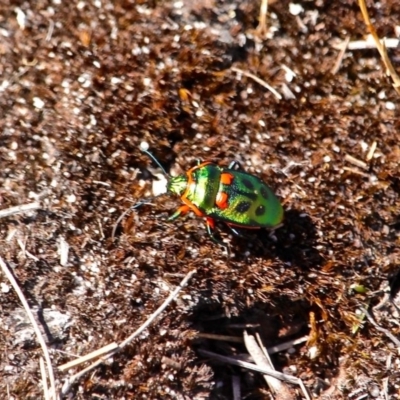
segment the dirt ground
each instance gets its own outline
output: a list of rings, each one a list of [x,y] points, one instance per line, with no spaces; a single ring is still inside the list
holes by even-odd
[[[1,258],[7,263],[38,322],[49,349],[58,389],[72,375],[89,366],[89,362],[61,372],[57,367],[111,343],[123,341],[146,321],[191,270],[197,271],[162,315],[120,352],[75,381],[64,398],[85,399],[270,399],[272,394],[261,374],[206,357],[204,350],[250,362],[242,335],[257,333],[266,347],[292,343],[270,357],[276,370],[300,378],[312,396],[319,399],[400,399],[399,317],[400,215],[400,130],[398,98],[376,49],[365,44],[367,31],[356,1],[274,1],[268,6],[267,32],[257,30],[261,0],[136,1],[132,0],[56,1],[1,1],[0,6],[0,211],[36,202],[37,208],[0,218]],[[244,236],[237,237],[222,223],[217,223],[217,236],[230,245],[231,255],[208,238],[204,220],[191,213],[172,222],[166,220],[182,204],[179,198],[163,194],[124,217],[111,238],[116,219],[128,208],[158,192],[164,178],[160,169],[138,147],[144,141],[170,174],[184,173],[200,159],[226,165],[237,159],[248,172],[261,178],[279,195],[285,210],[284,226],[274,231],[241,230]],[[43,395],[39,362],[42,352],[20,301],[5,274],[0,271],[0,397],[6,399],[40,399]],[[395,68],[400,72],[400,49],[392,44],[399,35],[400,1],[367,2],[378,35],[390,39],[388,54]],[[274,398],[301,399],[305,396],[297,385],[286,384],[288,391]],[[266,84],[281,94],[279,100]]]

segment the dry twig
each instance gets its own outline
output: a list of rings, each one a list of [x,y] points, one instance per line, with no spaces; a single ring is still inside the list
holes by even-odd
[[[346,171],[353,173],[357,175],[363,176],[364,177],[369,178],[370,176],[369,174],[365,173],[354,168],[347,167],[343,167],[343,170]]]
[[[303,337],[293,340],[288,341],[268,348],[267,349],[268,354],[273,354],[284,351],[291,348],[296,345],[306,342],[307,342],[308,338],[308,336],[303,336]]]
[[[381,42],[374,27],[371,22],[369,16],[367,8],[364,0],[359,0],[359,4],[363,17],[365,23],[367,27],[374,39],[378,50],[385,65],[385,66],[391,77],[393,82],[393,86],[397,93],[400,94],[400,79],[395,70],[388,56],[385,45]]]
[[[8,267],[4,260],[0,256],[0,266],[9,281],[13,287],[19,298],[26,312],[35,332],[38,341],[42,349],[47,366],[51,388],[48,397],[45,392],[45,398],[51,399],[49,398],[59,399],[59,396],[56,391],[55,381],[54,374],[48,349],[44,339],[42,335],[27,301],[24,295],[19,287],[17,282]],[[42,388],[46,390],[47,385]]]
[[[61,371],[64,371],[72,368],[91,360],[105,355],[110,352],[115,350],[118,349],[118,344],[114,342],[83,356],[77,359],[62,365],[57,368]]]
[[[232,378],[232,384],[233,400],[239,400],[242,398],[241,395],[240,379],[237,375],[233,375]]]
[[[269,0],[261,0],[260,12],[259,17],[259,24],[256,29],[256,31],[262,38],[262,36],[266,36],[268,32],[267,24],[266,23],[267,19],[268,1]]]
[[[225,356],[212,352],[205,350],[201,349],[197,351],[204,356],[217,360],[224,363],[237,366],[268,375],[286,382],[300,386],[304,392],[307,400],[311,400],[311,399],[307,392],[301,379],[293,376],[270,370],[263,368],[251,363],[238,360],[234,358]]]
[[[374,49],[376,48],[376,44],[371,35],[368,35],[366,39],[364,40],[350,41],[347,46],[347,50],[350,51],[363,50],[370,49]],[[397,48],[399,44],[399,39],[395,38],[389,38],[385,40],[385,44],[386,48]],[[333,44],[333,48],[337,49],[338,50],[342,50],[343,46],[343,42],[338,42],[337,44]]]
[[[43,357],[40,357],[39,360],[40,369],[42,380],[43,389],[44,397],[45,400],[50,400],[51,398],[48,388],[47,376],[45,363]]]
[[[346,154],[345,157],[345,161],[347,161],[352,164],[365,170],[368,170],[369,168],[368,164],[367,164],[363,161],[356,158],[348,154]]]
[[[309,338],[307,335],[300,338],[292,340],[287,341],[277,345],[269,347],[265,350],[270,354],[275,354],[289,349],[297,345],[307,342]],[[224,341],[238,343],[243,343],[243,338],[238,336],[221,335],[208,333],[199,333],[194,337],[198,338]],[[231,324],[231,326],[235,324]],[[246,326],[251,327],[252,326]],[[250,325],[252,324],[247,324]]]
[[[278,92],[271,86],[266,82],[255,75],[249,72],[240,69],[235,67],[230,68],[236,72],[252,79],[269,90],[278,100],[282,100],[282,97],[279,92]]]
[[[345,53],[350,40],[350,39],[349,35],[341,45],[341,48],[337,59],[334,66],[331,71],[331,72],[334,76],[339,70]]]
[[[366,157],[366,159],[369,163],[373,157],[377,147],[377,143],[378,142],[374,141],[371,146]]]
[[[72,385],[83,376],[88,372],[92,370],[123,349],[127,345],[131,342],[147,328],[167,307],[176,297],[180,291],[184,288],[187,283],[196,272],[196,270],[193,270],[188,273],[176,288],[167,298],[159,308],[133,333],[126,339],[118,345],[115,349],[110,351],[105,355],[71,377],[67,378],[62,388],[62,394],[66,394],[69,390]],[[66,370],[66,364],[65,364],[61,366],[60,365],[59,369]],[[74,361],[77,363],[81,360],[79,359]],[[114,344],[110,344],[109,346],[114,346]],[[67,364],[74,364],[72,362]],[[88,356],[84,356],[85,358]],[[108,346],[104,347],[107,348]]]
[[[208,339],[215,340],[231,342],[239,343],[243,343],[243,339],[241,337],[237,336],[222,335],[209,333],[198,333],[196,336],[196,338]]]
[[[0,211],[0,218],[2,218],[21,213],[36,210],[40,208],[40,203],[38,202],[33,202],[24,205],[16,206],[1,210]]]
[[[256,365],[268,370],[274,371],[275,370],[271,361],[269,357],[263,353],[262,349],[258,345],[254,336],[248,334],[247,331],[244,331],[243,335],[246,348],[249,353],[254,361]],[[270,389],[272,393],[280,398],[291,398],[289,389],[285,386],[278,379],[264,374],[264,378]]]
[[[360,309],[365,315],[370,323],[379,331],[383,333],[396,345],[399,350],[400,348],[400,341],[390,332],[386,329],[378,325],[378,323],[374,320],[373,316],[369,313],[367,309],[360,307]]]

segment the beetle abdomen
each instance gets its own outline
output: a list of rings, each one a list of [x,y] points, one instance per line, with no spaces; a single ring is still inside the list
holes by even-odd
[[[214,207],[205,212],[207,216],[224,221],[232,225],[255,228],[270,227],[274,227],[280,224],[283,219],[283,209],[278,199],[270,188],[262,181],[258,178],[245,172],[221,168],[221,177],[226,176],[225,179],[221,179],[216,199],[220,199],[224,198],[225,202],[219,203],[217,200]],[[226,177],[231,176],[230,180]]]
[[[250,228],[276,227],[283,221],[283,209],[278,199],[269,187],[257,177],[245,172],[221,167],[211,163],[203,163],[187,172],[187,188],[182,198],[185,203],[205,216],[228,223],[228,224]]]

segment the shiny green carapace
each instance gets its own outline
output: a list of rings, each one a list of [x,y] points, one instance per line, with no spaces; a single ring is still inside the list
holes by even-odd
[[[168,177],[167,191],[180,196],[183,204],[168,220],[172,220],[191,210],[200,217],[206,217],[207,232],[214,241],[226,247],[224,243],[216,239],[213,234],[216,220],[223,221],[236,233],[235,226],[248,229],[276,228],[282,224],[284,214],[282,205],[272,190],[259,178],[243,171],[238,163],[234,161],[227,167],[222,167],[210,162],[204,162],[190,169],[184,174],[171,178],[151,153],[144,151],[160,166]]]
[[[278,199],[269,187],[257,177],[247,173],[229,168],[220,167],[211,163],[204,163],[189,170],[186,175],[170,178],[168,186],[169,191],[181,197],[182,201],[199,216],[206,216],[236,226],[247,228],[273,228],[281,224],[283,219],[283,209]]]

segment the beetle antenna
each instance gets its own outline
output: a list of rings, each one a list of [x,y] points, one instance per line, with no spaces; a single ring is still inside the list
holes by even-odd
[[[125,210],[118,218],[116,222],[113,227],[111,236],[113,240],[115,237],[118,226],[125,216],[130,212],[140,207],[145,204],[149,204],[156,196],[154,196],[141,201],[140,201],[134,205]],[[162,171],[168,179],[171,176],[167,173],[165,169],[154,155],[148,151],[145,147],[146,143],[142,143],[140,147],[140,150],[151,158]]]
[[[142,205],[150,203],[154,198],[155,197],[151,197],[147,199],[139,202],[125,210],[118,218],[113,227],[111,238],[114,239],[116,235],[116,231],[118,227],[118,226],[124,217],[130,212],[142,206]]]
[[[151,158],[163,172],[169,179],[170,177],[170,176],[166,171],[165,169],[154,155],[147,150],[141,148],[142,153],[143,152]]]

